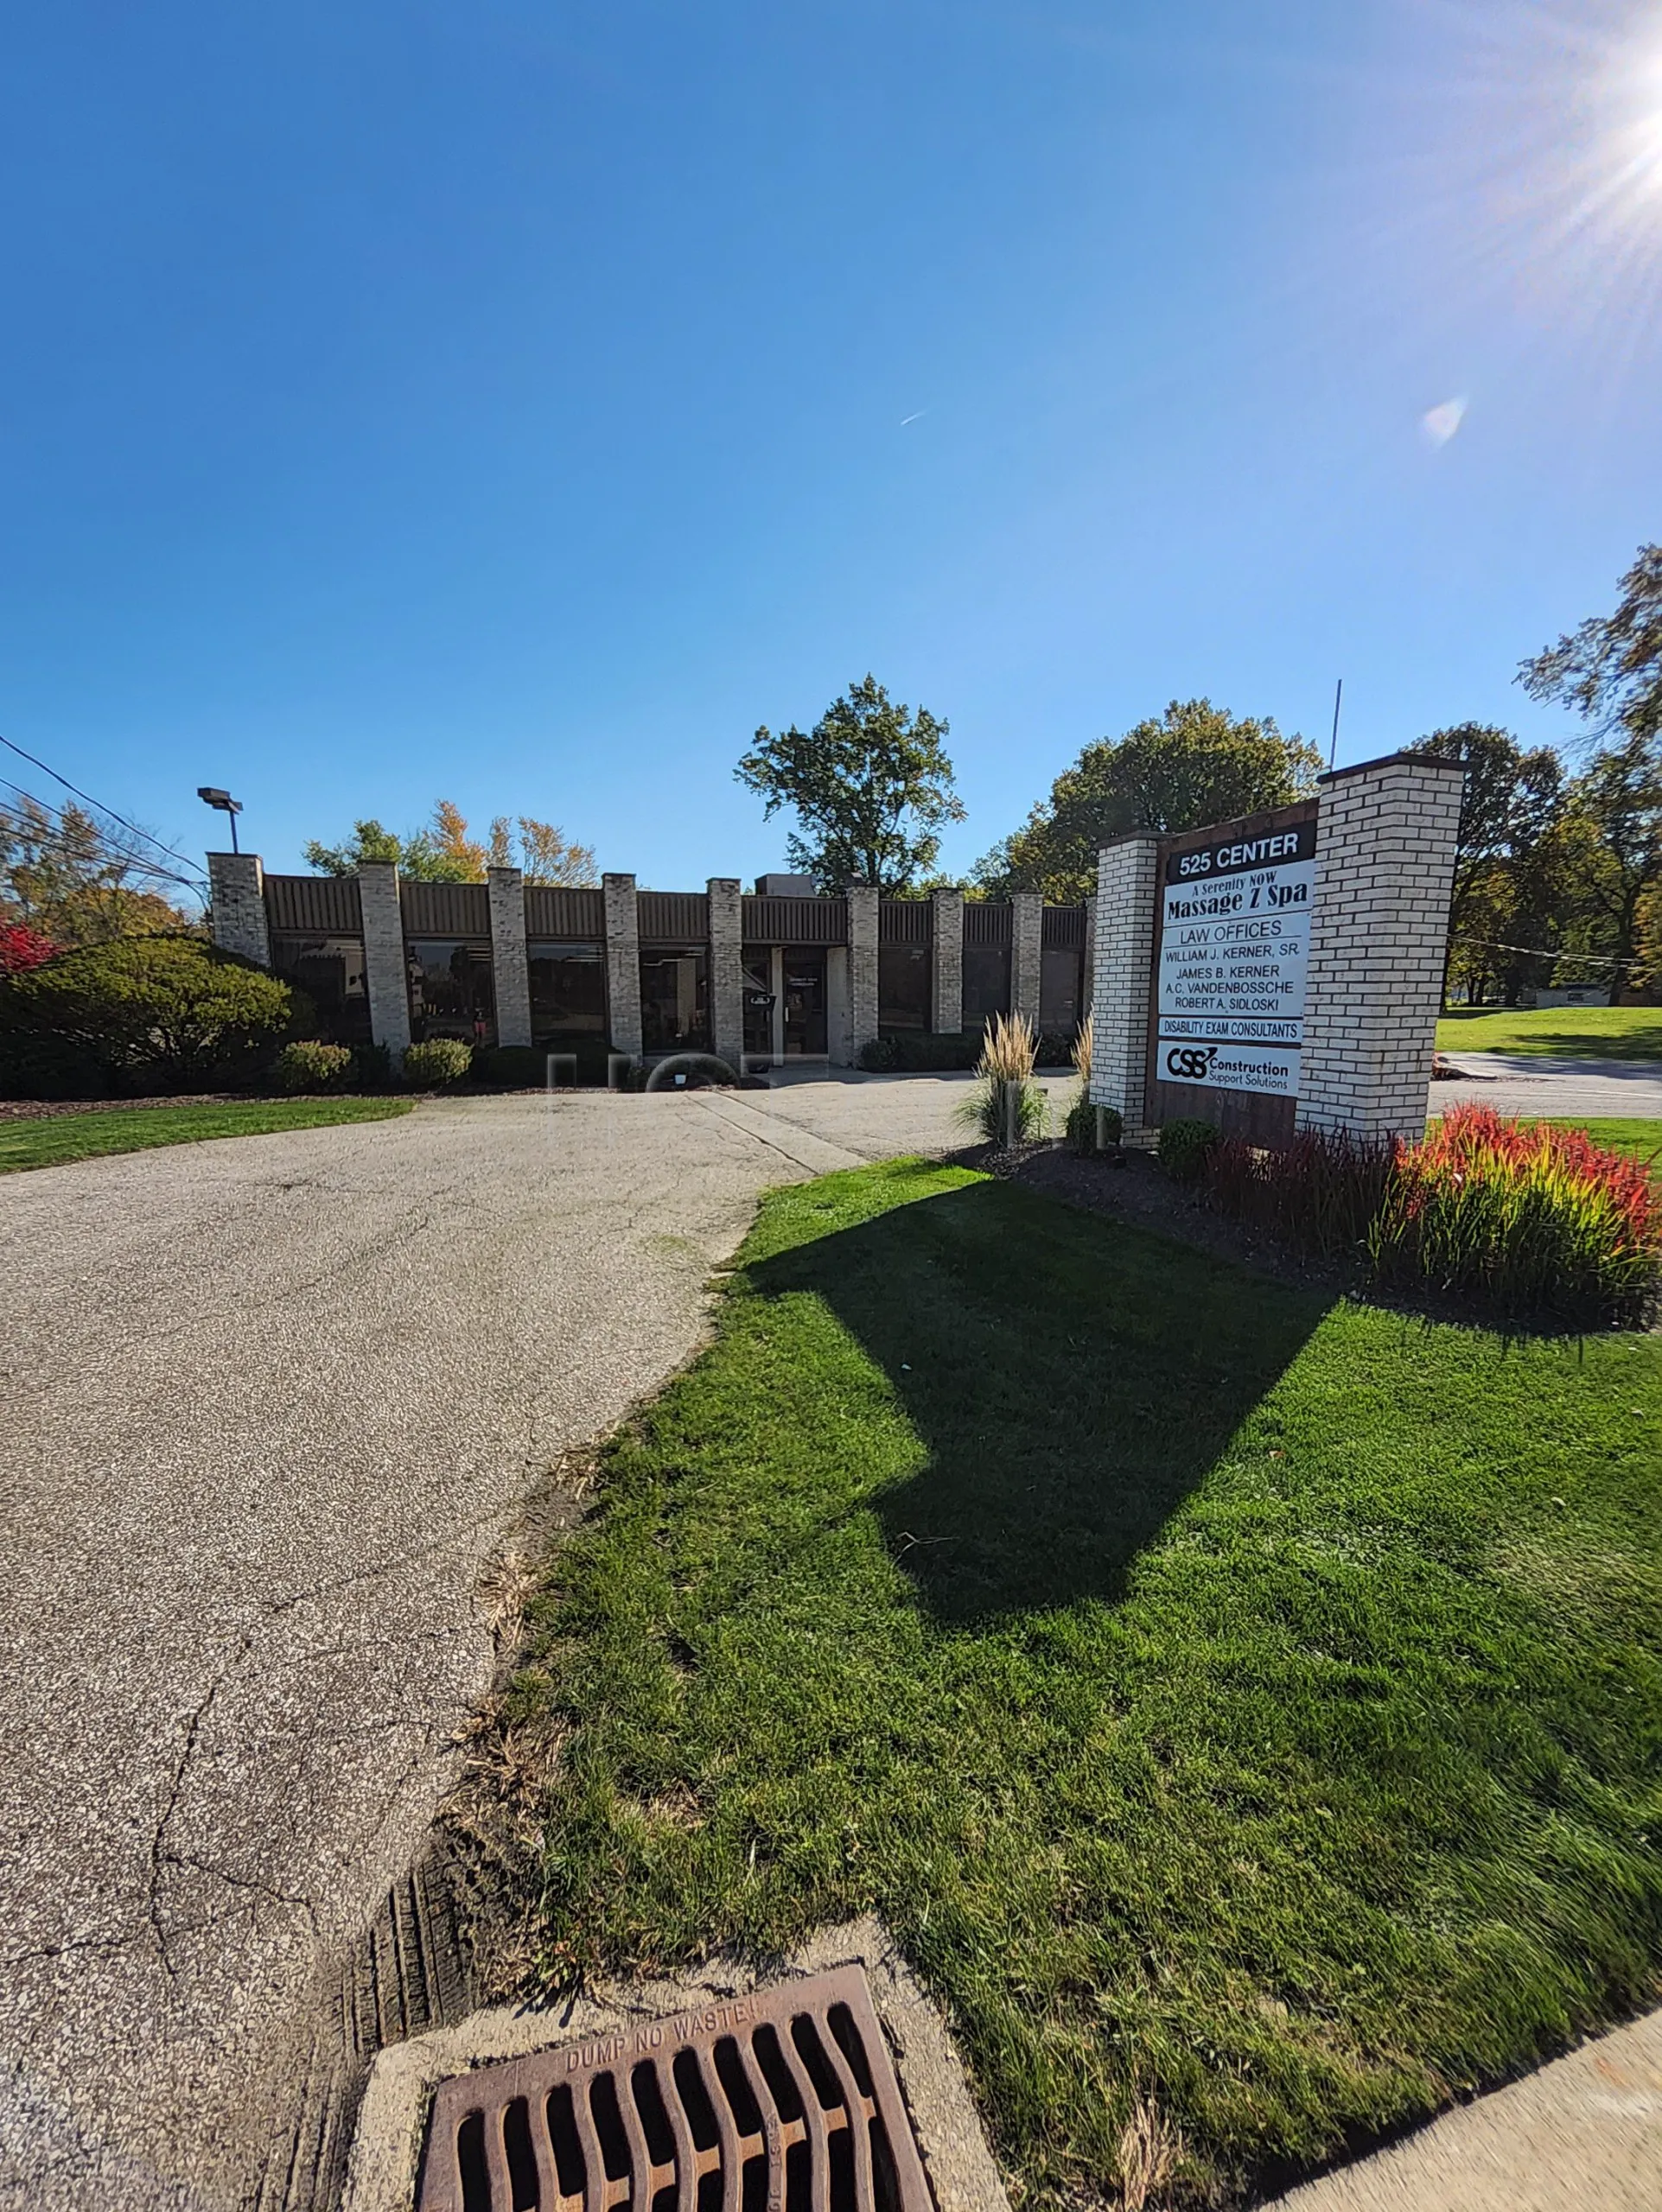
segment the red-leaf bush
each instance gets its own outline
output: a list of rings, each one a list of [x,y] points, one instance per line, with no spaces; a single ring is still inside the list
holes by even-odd
[[[1509,1316],[1540,1313],[1582,1325],[1630,1325],[1645,1319],[1662,1287],[1662,1203],[1645,1166],[1597,1146],[1585,1133],[1504,1120],[1490,1108],[1467,1104],[1452,1110],[1421,1144],[1401,1151],[1367,1236],[1368,1254],[1377,1279],[1477,1296]]]
[[[0,924],[0,976],[25,974],[46,963],[60,949],[50,939],[24,923]]]
[[[1582,1325],[1632,1325],[1644,1320],[1662,1293],[1662,1197],[1645,1166],[1598,1147],[1585,1133],[1504,1120],[1489,1107],[1457,1106],[1417,1146],[1358,1141],[1345,1135],[1302,1131],[1285,1149],[1261,1150],[1234,1136],[1219,1140],[1204,1160],[1203,1192],[1214,1209],[1324,1259],[1364,1255],[1374,1281],[1465,1296],[1506,1318],[1544,1315]]]

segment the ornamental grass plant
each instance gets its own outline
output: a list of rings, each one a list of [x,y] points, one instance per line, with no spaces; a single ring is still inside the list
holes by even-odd
[[[1449,1113],[1420,1144],[1399,1151],[1365,1240],[1372,1271],[1382,1283],[1425,1285],[1440,1291],[1477,1296],[1509,1317],[1538,1313],[1580,1325],[1634,1325],[1652,1313],[1662,1282],[1662,1203],[1644,1164],[1600,1147],[1584,1131],[1507,1121],[1486,1106],[1463,1105]]]
[[[1045,1096],[1034,1081],[1038,1039],[1031,1022],[1025,1014],[1000,1014],[988,1021],[976,1071],[977,1082],[958,1111],[958,1117],[993,1144],[1035,1141],[1045,1134]]]
[[[1363,1249],[1389,1183],[1397,1150],[1393,1143],[1357,1141],[1345,1134],[1302,1130],[1289,1147],[1278,1149],[1257,1148],[1239,1136],[1221,1136],[1206,1157],[1202,1172],[1206,1199],[1213,1209],[1325,1260],[1356,1255]]]

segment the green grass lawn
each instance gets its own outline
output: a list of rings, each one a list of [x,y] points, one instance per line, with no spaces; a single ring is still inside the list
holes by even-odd
[[[163,1145],[381,1119],[409,1112],[413,1102],[398,1097],[350,1097],[250,1100],[168,1108],[99,1109],[76,1114],[0,1122],[0,1173],[56,1165],[91,1157]]]
[[[963,1169],[903,1160],[774,1192],[723,1296],[714,1344],[608,1451],[593,1516],[553,1559],[501,1716],[513,1744],[563,1744],[541,1800],[546,1980],[678,1963],[730,1943],[761,1954],[827,1922],[875,1907],[951,2009],[999,2151],[1033,2201],[1060,2204],[1114,2186],[1120,2132],[1140,2094],[1184,2138],[1183,2202],[1227,2201],[1508,2074],[1658,1991],[1662,1938],[1662,1340],[1515,1341],[1300,1292]]]
[[[1594,1058],[1662,1059],[1662,1007],[1568,1007],[1535,1010],[1481,1010],[1445,1014],[1437,1023],[1437,1049],[1449,1053],[1485,1052]]]

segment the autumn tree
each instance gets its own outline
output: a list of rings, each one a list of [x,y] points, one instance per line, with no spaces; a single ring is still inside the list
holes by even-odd
[[[174,892],[190,888],[181,869],[171,869],[143,836],[73,804],[56,810],[26,795],[11,803],[0,803],[0,923],[24,926],[55,945],[66,948],[110,942],[118,938],[182,931],[196,925],[196,917],[175,903]]]
[[[940,826],[965,818],[951,764],[943,747],[950,726],[924,709],[893,703],[885,689],[869,674],[830,705],[808,734],[793,726],[776,734],[763,725],[735,771],[736,779],[763,798],[765,819],[789,808],[800,825],[786,841],[790,864],[829,888],[873,885],[889,896],[905,890],[932,870],[939,855]]]
[[[1094,895],[1099,848],[1113,838],[1140,830],[1165,835],[1284,805],[1309,794],[1323,764],[1318,750],[1297,735],[1283,736],[1271,718],[1237,718],[1203,698],[1169,703],[1162,716],[1143,721],[1120,739],[1088,745],[1020,827],[977,864],[974,880],[985,893],[1003,897],[1016,890],[1036,890],[1057,903],[1074,903]]]
[[[422,881],[483,882],[488,866],[519,866],[528,883],[585,887],[595,883],[594,850],[565,838],[559,827],[527,817],[517,817],[517,838],[506,815],[493,819],[487,841],[471,837],[468,820],[453,801],[437,800],[429,824],[402,837],[373,817],[355,822],[351,836],[333,847],[314,839],[302,849],[309,865],[325,874],[346,876],[366,862],[392,862],[410,880]]]

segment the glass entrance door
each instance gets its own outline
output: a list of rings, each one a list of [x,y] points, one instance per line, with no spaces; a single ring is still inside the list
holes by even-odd
[[[826,957],[823,948],[799,949],[786,948],[783,957],[785,1052],[787,1057],[823,1056],[827,1052]]]

